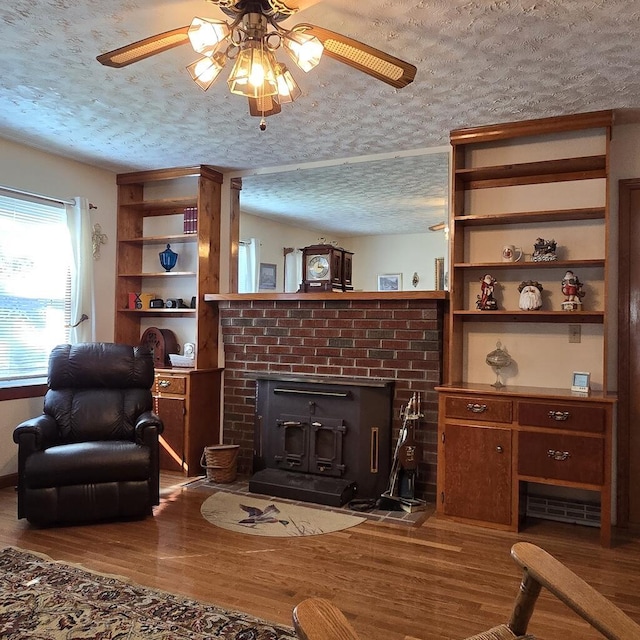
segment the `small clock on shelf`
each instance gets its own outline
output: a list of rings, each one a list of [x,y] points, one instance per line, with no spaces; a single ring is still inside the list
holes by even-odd
[[[170,365],[169,354],[178,352],[178,343],[175,335],[171,330],[154,327],[149,327],[144,332],[141,338],[140,345],[149,347],[152,352],[154,364],[155,368],[162,368]]]
[[[328,244],[316,244],[303,248],[303,268],[302,281],[299,292],[345,290],[344,273],[344,259],[345,253],[344,249]],[[353,288],[351,284],[351,261],[352,253],[349,251],[349,288]]]

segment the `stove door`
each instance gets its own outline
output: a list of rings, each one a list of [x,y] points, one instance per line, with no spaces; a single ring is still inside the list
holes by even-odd
[[[342,419],[328,418],[312,419],[309,426],[310,445],[309,456],[309,466],[310,472],[327,476],[340,477],[344,475],[346,468],[343,462],[343,439],[346,433],[347,429]]]
[[[277,468],[308,473],[309,469],[309,434],[310,428],[308,416],[282,414],[276,421],[277,435],[275,440],[274,463]]]

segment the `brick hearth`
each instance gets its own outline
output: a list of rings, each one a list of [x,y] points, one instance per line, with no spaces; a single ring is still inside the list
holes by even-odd
[[[415,436],[423,447],[423,456],[418,472],[416,496],[433,502],[435,497],[437,434],[437,393],[433,390],[442,380],[442,358],[443,301],[426,299],[316,300],[219,300],[225,356],[223,433],[225,443],[239,444],[238,472],[249,475],[252,471],[256,380],[247,377],[248,371],[333,377],[331,376],[395,379],[393,428],[396,439],[401,425],[399,411],[415,391],[421,394],[424,417]]]

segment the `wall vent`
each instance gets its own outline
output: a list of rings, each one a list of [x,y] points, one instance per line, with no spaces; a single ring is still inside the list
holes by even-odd
[[[595,503],[568,500],[535,495],[527,495],[526,515],[532,517],[569,523],[596,527],[600,527],[601,510],[599,504]]]

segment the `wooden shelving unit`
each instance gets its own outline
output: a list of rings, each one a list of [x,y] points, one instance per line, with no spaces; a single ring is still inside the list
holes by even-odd
[[[187,322],[188,335],[197,347],[193,369],[157,369],[154,394],[156,409],[165,424],[161,462],[164,469],[181,470],[186,474],[195,475],[201,473],[200,459],[204,446],[219,443],[220,389],[221,380],[218,347],[218,307],[204,303],[204,292],[219,291],[220,257],[220,215],[222,175],[210,166],[201,166],[119,174],[117,178],[118,192],[118,218],[115,341],[135,345],[139,344],[144,329],[151,319],[161,328],[172,329],[174,322]],[[128,308],[129,293],[154,291],[161,299],[172,283],[176,283],[195,296],[195,308]],[[157,262],[151,269],[145,263],[145,250],[167,244],[181,246],[195,254],[195,268],[167,272],[160,271]],[[149,220],[168,221],[180,225],[186,207],[196,207],[199,213],[197,233],[187,234],[175,230],[168,233],[144,232]],[[156,193],[184,187],[185,181],[193,185],[190,195],[177,197],[154,197]]]
[[[439,513],[459,519],[516,531],[520,526],[528,482],[594,491],[600,495],[602,545],[610,545],[612,420],[615,397],[607,392],[607,319],[606,315],[608,271],[607,232],[609,221],[609,142],[614,113],[607,111],[451,131],[453,175],[452,210],[450,229],[451,252],[448,377],[440,392],[438,472]],[[501,245],[533,233],[548,239],[563,233],[562,252],[558,260],[497,262]],[[504,389],[493,387],[491,369],[478,357],[495,348],[495,339],[495,335],[533,369],[532,363],[538,355],[538,370],[515,371]],[[580,311],[563,311],[560,282],[566,270],[588,271],[590,288]],[[483,275],[494,273],[504,284],[497,310],[477,310],[474,295]],[[533,311],[518,309],[517,282],[533,278],[544,281],[543,308]],[[566,393],[563,382],[570,388],[572,370],[582,370],[580,357],[589,362],[596,392],[587,397]],[[584,325],[591,341],[589,348],[561,358],[553,355],[566,352],[567,324]],[[531,353],[542,335],[547,352]],[[527,411],[542,411],[540,419],[527,422]],[[574,228],[584,236],[573,242],[566,228]],[[552,416],[559,405],[570,417],[558,419]],[[567,447],[552,460],[545,457],[547,451],[557,452]],[[599,470],[591,475],[583,471],[590,466]]]

